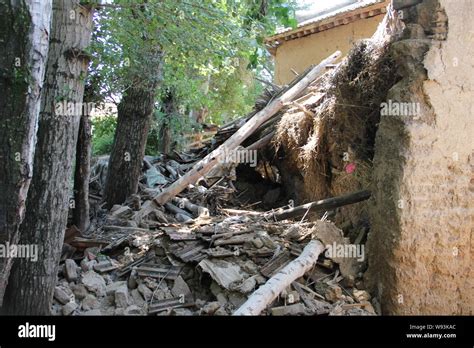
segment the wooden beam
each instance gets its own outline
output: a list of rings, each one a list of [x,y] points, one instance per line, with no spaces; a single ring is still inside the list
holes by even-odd
[[[252,294],[248,299],[238,310],[233,313],[234,316],[243,315],[247,316],[252,315],[258,315],[270,304],[276,299],[283,290],[290,286],[293,281],[301,277],[307,272],[313,268],[316,263],[319,256],[325,249],[324,245],[318,240],[311,240],[306,246],[299,257],[286,266]]]
[[[309,203],[279,212],[273,212],[267,213],[263,216],[269,219],[284,220],[289,218],[293,218],[303,216],[307,212],[319,212],[328,210],[347,205],[359,202],[369,199],[371,195],[370,191],[365,190],[345,195],[321,200],[319,201]]]

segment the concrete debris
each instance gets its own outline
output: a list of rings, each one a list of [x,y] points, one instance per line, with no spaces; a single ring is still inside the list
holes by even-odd
[[[127,282],[125,281],[116,281],[106,286],[106,295],[115,295],[115,292],[120,288],[125,286]]]
[[[77,309],[78,305],[74,302],[70,302],[66,304],[62,307],[62,312],[64,316],[68,316],[72,314]]]
[[[185,153],[168,156],[146,157],[146,170],[141,180],[139,192],[131,197],[122,205],[115,205],[109,212],[97,205],[98,218],[94,222],[94,227],[87,237],[69,233],[68,242],[75,248],[60,266],[52,311],[58,315],[231,315],[245,303],[251,294],[298,257],[311,240],[318,239],[325,245],[348,245],[349,241],[341,230],[330,221],[291,219],[277,221],[272,214],[288,210],[288,205],[269,211],[252,211],[250,207],[277,207],[288,203],[281,201],[285,193],[277,184],[264,189],[246,185],[246,191],[262,191],[258,201],[251,203],[253,198],[240,198],[238,178],[232,175],[215,178],[205,177],[163,205],[156,204],[153,198],[176,179],[186,174],[195,162],[207,154],[210,148],[200,148],[198,153]],[[356,284],[362,284],[362,263],[336,254],[322,253],[314,267],[292,282],[261,314],[266,315],[375,315],[369,294]],[[102,183],[95,181],[91,188],[91,194],[101,197]],[[232,134],[219,134],[222,142]]]
[[[89,310],[81,313],[80,315],[83,316],[102,316],[102,313],[100,309],[92,309],[94,310]]]
[[[177,297],[181,296],[185,296],[187,297],[191,295],[191,291],[189,287],[186,282],[185,282],[181,276],[178,276],[175,280],[172,288],[171,291],[172,294]]]
[[[66,259],[65,262],[65,275],[67,280],[71,282],[72,282],[76,281],[78,277],[77,270],[78,267],[74,260],[70,259]]]
[[[82,309],[86,311],[90,310],[97,309],[100,307],[100,303],[94,295],[90,294],[88,294],[82,301]]]
[[[127,308],[130,303],[129,299],[129,295],[127,286],[123,285],[116,290],[114,295],[115,297],[115,305],[120,308]]]
[[[76,299],[81,300],[83,300],[89,293],[84,285],[85,284],[74,284],[72,285],[71,286],[71,290],[72,290],[74,294]]]
[[[130,305],[130,306],[126,308],[123,312],[123,315],[127,316],[138,315],[144,315],[143,309],[136,305]]]
[[[54,299],[56,299],[59,303],[64,304],[66,304],[70,302],[74,302],[74,295],[69,291],[66,290],[68,289],[60,286],[56,286],[54,292]]]
[[[98,274],[91,270],[83,274],[82,278],[82,282],[89,291],[93,292],[98,296],[105,296],[106,294],[106,284],[104,278]]]
[[[301,303],[292,304],[292,305],[276,307],[271,308],[271,314],[274,316],[288,316],[286,315],[295,316],[302,315],[306,314],[306,307]]]
[[[137,291],[140,293],[147,302],[150,301],[153,295],[153,292],[143,283],[139,285],[138,286]]]
[[[246,302],[250,295],[297,257],[307,243],[319,233],[322,240],[331,241],[331,233],[334,240],[341,241],[341,232],[330,222],[315,222],[265,221],[253,216],[233,216],[211,219],[202,224],[186,225],[157,222],[148,226],[146,233],[142,227],[132,228],[121,236],[108,234],[111,230],[107,229],[98,239],[105,240],[110,235],[110,245],[123,238],[119,247],[110,249],[98,247],[84,249],[80,268],[73,259],[68,259],[55,291],[55,302],[62,306],[54,312],[60,315],[230,315]],[[274,315],[374,315],[375,311],[370,303],[371,297],[365,290],[357,289],[354,284],[364,284],[358,274],[352,276],[349,289],[347,279],[340,275],[341,269],[331,259],[321,256],[314,269],[293,283],[261,314]],[[137,237],[146,240],[145,244],[136,243],[132,243]],[[76,270],[77,277],[64,269]],[[64,307],[71,302],[75,304]],[[92,263],[92,267],[84,267]]]
[[[213,260],[205,259],[198,264],[204,272],[209,273],[212,278],[221,286],[229,290],[234,289],[238,286],[235,284],[241,284],[249,275],[241,270],[240,266],[224,260]]]

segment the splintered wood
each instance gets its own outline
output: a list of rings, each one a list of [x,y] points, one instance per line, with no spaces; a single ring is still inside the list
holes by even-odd
[[[299,257],[286,266],[269,280],[248,298],[248,299],[233,315],[259,315],[277,296],[295,280],[302,276],[314,266],[319,256],[325,248],[322,243],[316,240],[312,240],[307,245]]]

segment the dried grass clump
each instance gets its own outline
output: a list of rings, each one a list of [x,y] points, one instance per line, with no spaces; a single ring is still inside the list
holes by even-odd
[[[386,98],[388,90],[398,81],[395,65],[391,57],[387,46],[381,47],[373,46],[370,40],[364,40],[355,45],[348,56],[334,72],[322,87],[325,93],[324,100],[313,108],[314,118],[305,113],[284,114],[277,128],[276,141],[277,145],[284,153],[284,161],[291,164],[290,168],[301,172],[303,179],[302,193],[297,194],[306,202],[356,191],[370,186],[375,135],[380,118],[380,105]],[[344,216],[353,222],[365,216],[365,203],[343,208]],[[348,165],[356,169],[348,171]]]

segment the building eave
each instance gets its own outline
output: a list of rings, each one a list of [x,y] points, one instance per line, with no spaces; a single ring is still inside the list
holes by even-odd
[[[301,25],[297,28],[279,33],[265,39],[265,44],[270,53],[275,54],[277,47],[287,41],[296,39],[314,34],[340,26],[348,24],[359,20],[374,17],[386,13],[386,8],[389,4],[389,0],[384,1],[367,6],[358,8],[316,21]]]

